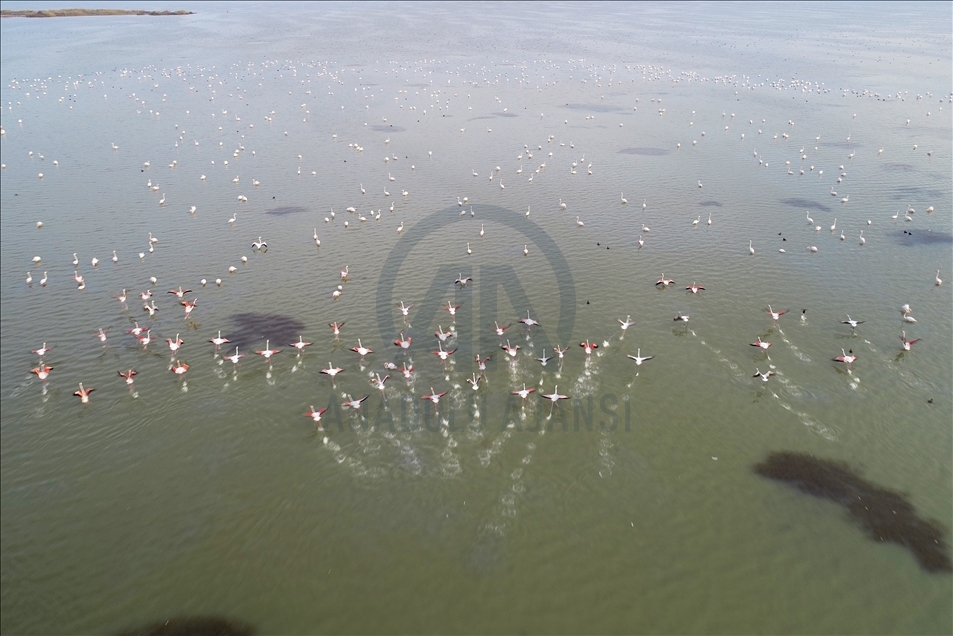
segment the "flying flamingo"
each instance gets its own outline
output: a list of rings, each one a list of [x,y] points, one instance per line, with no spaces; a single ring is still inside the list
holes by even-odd
[[[266,345],[265,349],[261,350],[256,350],[255,353],[264,357],[269,360],[274,355],[280,352],[280,350],[270,349],[270,340],[266,340]]]
[[[31,373],[35,373],[40,380],[46,380],[53,369],[53,366],[41,365],[37,368],[31,369]]]
[[[913,344],[920,341],[920,339],[907,340],[905,336],[905,331],[902,331],[901,339],[902,343],[902,349],[905,351],[910,351]]]
[[[635,361],[637,366],[641,366],[642,363],[655,357],[653,356],[648,356],[642,357],[640,353],[640,348],[637,348],[637,356],[627,355],[627,357]]]
[[[849,350],[849,353],[845,353],[842,348],[842,356],[834,357],[834,361],[843,363],[847,365],[849,370],[851,365],[857,358],[857,356],[853,354],[852,349]]]
[[[80,397],[82,403],[84,404],[89,402],[89,395],[96,389],[92,388],[85,388],[83,383],[79,382],[79,390],[74,392],[73,395]]]
[[[319,410],[315,410],[314,406],[312,405],[309,407],[311,411],[303,415],[309,417],[316,423],[320,423],[322,414],[327,411],[327,408],[323,408]]]
[[[558,386],[554,386],[554,392],[550,394],[542,394],[542,396],[551,401],[551,406],[550,417],[559,399],[568,399],[568,396],[564,395],[558,394]]]
[[[527,389],[525,383],[523,385],[523,389],[519,390],[511,391],[511,394],[520,396],[522,401],[521,406],[525,406],[525,401],[529,395],[535,392],[537,388],[533,387]]]
[[[303,341],[303,337],[299,334],[299,341],[297,342],[291,343],[290,347],[291,346],[295,347],[299,352],[303,351],[305,347],[310,345],[313,343]]]
[[[119,371],[118,374],[125,379],[125,384],[130,385],[134,383],[133,377],[138,373],[134,370],[130,369],[127,372]]]

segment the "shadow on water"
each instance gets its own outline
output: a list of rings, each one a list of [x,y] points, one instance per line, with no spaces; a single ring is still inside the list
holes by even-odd
[[[896,241],[898,245],[909,247],[923,245],[946,244],[953,244],[953,234],[942,232],[935,232],[931,230],[904,230],[903,233],[896,235]]]
[[[704,207],[723,207],[723,204],[717,201],[711,200],[707,200],[698,203],[699,206]]]
[[[810,455],[790,452],[772,452],[765,461],[754,466],[753,471],[762,476],[787,483],[810,495],[829,499],[845,507],[853,519],[873,540],[897,543],[911,551],[925,570],[933,572],[952,572],[953,568],[942,526],[937,521],[921,519],[915,509],[902,494],[887,490],[865,480],[851,471],[846,464],[817,458]]]
[[[245,348],[270,339],[271,345],[279,348],[297,339],[306,327],[302,322],[288,316],[273,314],[242,313],[231,315],[230,320],[235,327],[227,334],[231,345]]]
[[[944,197],[944,193],[936,189],[913,186],[899,186],[893,189],[899,196],[894,198],[905,201],[915,200],[921,198],[940,199]]]
[[[882,165],[882,169],[888,172],[912,172],[916,171],[916,167],[914,165],[905,163],[885,163]]]
[[[781,200],[781,203],[791,207],[800,208],[805,210],[814,209],[818,209],[826,212],[830,212],[833,210],[828,206],[801,198],[789,198]]]
[[[217,616],[180,616],[163,621],[119,632],[117,636],[251,636],[257,632],[252,625],[231,619]]]
[[[605,104],[590,104],[568,103],[564,106],[570,109],[604,113],[615,112],[619,112],[623,109]]]
[[[376,125],[368,127],[372,130],[379,132],[385,132],[392,133],[402,132],[406,131],[406,128],[391,124],[386,126],[384,125]]]
[[[291,214],[307,212],[306,208],[299,206],[282,206],[280,207],[272,208],[265,211],[265,214],[277,216],[282,216]]]
[[[669,154],[670,151],[662,148],[646,147],[631,147],[618,150],[619,154],[624,154],[646,156],[663,156]]]

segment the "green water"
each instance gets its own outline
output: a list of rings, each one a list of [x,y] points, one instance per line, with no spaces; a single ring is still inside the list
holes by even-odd
[[[645,5],[198,6],[193,16],[3,20],[0,220],[1,629],[5,633],[111,632],[181,615],[220,615],[250,623],[263,633],[413,632],[704,633],[950,633],[951,577],[922,570],[910,550],[869,540],[840,507],[754,475],[750,468],[777,449],[844,461],[874,484],[905,493],[921,515],[951,527],[953,385],[950,7]],[[387,361],[414,364],[410,382],[393,370],[382,395],[371,382]],[[187,374],[174,376],[166,340],[179,334]],[[29,372],[44,341],[53,371],[45,383]],[[447,365],[434,356],[437,328],[452,329]],[[198,302],[189,320],[170,290],[183,285]],[[477,390],[470,389],[476,354],[493,356]],[[126,332],[135,321],[153,330],[147,349]],[[514,359],[502,351],[493,324],[510,325],[501,341],[522,347]],[[150,319],[137,294],[151,288],[160,311]],[[268,362],[253,354],[267,339],[281,351]],[[832,360],[843,348],[858,355],[850,371]],[[340,407],[347,397],[369,396],[358,413]],[[329,406],[320,430],[302,413]],[[86,405],[72,395],[80,382],[95,389]],[[391,344],[400,332],[414,340],[408,353]],[[289,344],[300,335],[312,343],[299,357]],[[207,341],[219,332],[234,341],[218,350]],[[224,358],[237,344],[246,355],[236,366]],[[902,304],[910,303],[917,323],[901,322]],[[767,354],[748,345],[758,337],[773,343]],[[510,392],[537,386],[525,405]],[[131,368],[139,373],[130,387],[116,373]],[[534,360],[566,346],[565,360]],[[900,332],[922,341],[901,352]],[[446,391],[438,409],[420,397]],[[587,339],[600,345],[588,358],[578,344]],[[333,384],[321,368],[344,367]],[[541,328],[519,324],[528,309]],[[559,389],[558,406],[538,397]],[[339,340],[326,325],[345,321]],[[789,312],[774,323],[766,307]],[[375,353],[354,354],[358,339]],[[655,356],[638,367],[628,356]],[[776,373],[764,384],[754,369]],[[864,321],[853,333],[845,316]]]

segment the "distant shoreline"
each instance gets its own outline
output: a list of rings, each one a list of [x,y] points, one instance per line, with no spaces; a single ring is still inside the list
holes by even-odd
[[[64,9],[60,10],[41,10],[37,11],[21,10],[0,10],[0,17],[5,18],[19,17],[32,18],[69,17],[92,16],[114,16],[133,15],[166,16],[193,15],[194,12],[184,10],[172,11],[121,10],[117,9]]]

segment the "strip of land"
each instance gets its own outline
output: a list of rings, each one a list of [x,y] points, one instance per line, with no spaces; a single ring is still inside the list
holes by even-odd
[[[37,11],[23,10],[0,10],[0,17],[4,18],[13,17],[38,18],[63,17],[94,16],[146,15],[151,16],[167,16],[190,15],[195,12],[181,10],[173,11],[122,10],[118,9],[64,9],[60,10],[41,10]]]

